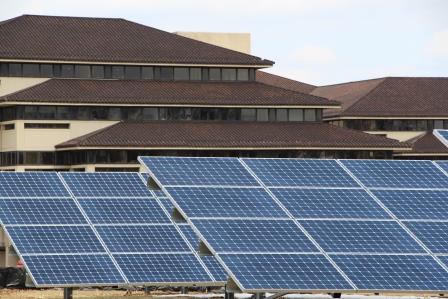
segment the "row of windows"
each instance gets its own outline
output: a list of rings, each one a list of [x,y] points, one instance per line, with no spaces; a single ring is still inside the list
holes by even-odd
[[[0,76],[11,77],[37,77],[52,78],[56,77],[67,78],[84,78],[107,79],[125,79],[136,80],[140,79],[157,80],[183,80],[206,81],[255,81],[255,69],[243,68],[223,68],[189,67],[128,66],[118,65],[96,65],[74,64],[48,64],[26,63],[0,63]]]
[[[36,151],[18,152],[4,152],[0,153],[0,166],[28,165],[62,165],[103,164],[138,164],[137,156],[173,156],[224,157],[250,157],[283,158],[315,158],[356,159],[383,159],[392,157],[391,151],[352,151],[342,150],[338,151],[312,150],[279,150],[261,151],[257,150],[243,151],[230,150],[226,151],[203,150],[197,151],[188,151],[166,150],[162,151],[146,150],[77,150],[73,151],[41,152]]]
[[[352,129],[360,130],[365,131],[427,131],[435,129],[448,129],[448,120],[413,120],[407,119],[385,120],[365,120],[349,120],[333,121],[330,123]]]
[[[0,117],[1,121],[20,120],[20,119],[31,120],[109,120],[116,121],[123,120],[140,121],[163,120],[201,120],[218,121],[223,120],[236,121],[240,120],[245,121],[321,121],[322,117],[322,109],[295,109],[239,108],[218,108],[160,107],[109,107],[103,106],[99,107],[89,106],[14,106],[2,108]]]

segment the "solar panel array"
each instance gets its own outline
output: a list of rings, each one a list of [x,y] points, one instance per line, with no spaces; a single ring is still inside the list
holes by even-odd
[[[209,270],[177,225],[173,222],[161,203],[151,193],[138,173],[14,173],[0,172],[0,220],[16,251],[23,260],[36,287],[57,286],[117,285],[223,285],[211,275],[215,268]]]
[[[356,291],[377,292],[390,291],[443,293],[448,291],[448,168],[448,162],[381,160],[321,160],[209,158],[173,158],[141,157],[140,161],[145,164],[152,177],[164,190],[176,208],[190,224],[240,289],[247,292],[276,291]]]
[[[440,129],[435,129],[434,128],[433,133],[444,145],[448,147],[448,130]]]

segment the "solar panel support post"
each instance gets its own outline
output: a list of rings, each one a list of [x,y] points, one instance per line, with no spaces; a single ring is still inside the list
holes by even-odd
[[[73,299],[73,288],[69,287],[65,287],[63,293],[64,299]]]
[[[184,286],[182,286],[181,289],[181,294],[188,294],[188,288]]]
[[[255,293],[252,297],[252,299],[264,299],[266,298],[266,294],[264,293]]]
[[[225,291],[225,298],[223,299],[235,299],[234,292],[231,292]]]

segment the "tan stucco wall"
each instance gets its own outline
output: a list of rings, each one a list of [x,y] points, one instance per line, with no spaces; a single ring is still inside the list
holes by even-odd
[[[410,139],[425,133],[424,131],[365,131],[366,133],[373,134],[380,134],[378,135],[386,134],[386,137],[400,141],[406,141]]]
[[[251,53],[251,38],[250,33],[226,33],[204,32],[174,32],[176,34],[186,37],[204,42],[244,53],[249,54]]]
[[[32,86],[43,82],[50,79],[46,78],[30,78],[8,77],[0,77],[0,96],[2,96],[21,90]]]

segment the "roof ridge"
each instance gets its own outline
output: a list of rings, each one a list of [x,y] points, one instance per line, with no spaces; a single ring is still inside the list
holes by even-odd
[[[372,81],[379,80],[384,80],[388,78],[392,78],[389,76],[385,76],[387,77],[382,77],[367,79],[352,81],[338,83],[325,85],[317,86],[316,85],[316,89],[318,88],[331,87],[331,86],[346,85],[356,83]]]
[[[21,14],[23,15],[17,17],[15,18],[26,17],[30,17],[49,18],[57,18],[76,19],[94,19],[99,20],[97,19],[112,20],[122,20],[126,21],[127,20],[123,18],[107,17],[101,17],[81,16],[76,16],[56,15],[49,15],[29,14]]]

